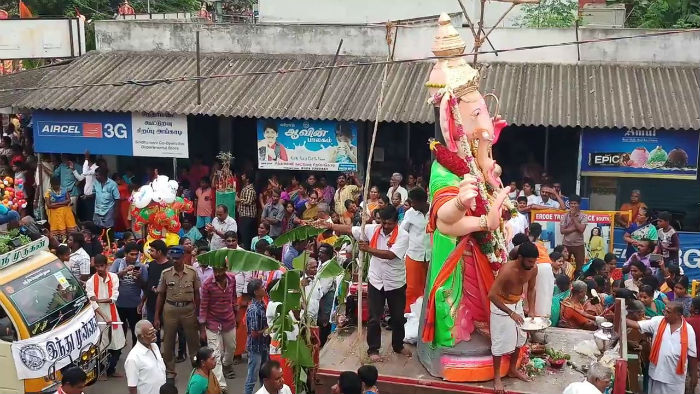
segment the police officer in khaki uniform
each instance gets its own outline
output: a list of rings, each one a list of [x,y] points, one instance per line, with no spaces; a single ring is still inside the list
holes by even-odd
[[[161,348],[168,373],[175,375],[175,367],[174,348],[179,325],[183,327],[191,360],[200,348],[199,325],[196,313],[199,307],[200,299],[200,280],[195,270],[190,266],[184,264],[184,249],[180,246],[175,246],[168,249],[168,254],[173,262],[173,266],[164,270],[161,275],[158,288],[158,295],[153,326],[158,331],[162,326],[164,333],[164,342]],[[163,320],[161,326],[161,315]]]

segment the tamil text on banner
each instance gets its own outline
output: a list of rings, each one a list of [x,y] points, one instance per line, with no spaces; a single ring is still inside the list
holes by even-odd
[[[357,129],[356,124],[348,122],[262,119],[257,122],[258,155],[258,165],[260,169],[275,169],[321,171],[356,171],[358,159],[357,154]]]
[[[94,154],[129,156],[164,157],[188,158],[188,132],[186,116],[159,114],[88,112],[34,111],[32,116],[35,150],[42,153],[65,153],[82,154],[87,150]]]
[[[13,342],[11,348],[18,379],[25,379],[38,378],[48,376],[50,371],[56,371],[71,363],[72,360],[78,360],[81,352],[98,343],[100,332],[95,314],[91,308],[87,308],[68,323],[53,330],[32,338]]]
[[[542,228],[542,234],[540,238],[551,253],[554,247],[563,243],[563,236],[561,233],[561,222],[562,216],[567,215],[568,211],[558,210],[533,210],[531,213],[531,221],[541,224]],[[612,225],[615,211],[580,211],[587,216],[586,228],[584,232],[584,241],[588,250],[588,245],[590,245],[593,229],[597,228],[602,238],[603,245],[603,249],[606,253],[612,250],[611,247]]]
[[[681,262],[681,266],[685,275],[692,280],[700,280],[700,233],[692,232],[678,232],[680,244],[680,250],[679,255]],[[614,247],[613,253],[618,257],[618,265],[622,266],[626,261],[625,251],[626,253],[627,244],[624,239],[625,229],[617,228],[614,232]]]
[[[581,174],[588,176],[611,176],[689,179],[693,180],[697,178],[699,131],[648,130],[644,129],[614,129],[610,130],[586,129],[582,135]]]

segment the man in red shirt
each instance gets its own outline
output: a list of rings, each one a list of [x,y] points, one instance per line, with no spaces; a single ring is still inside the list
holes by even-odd
[[[700,336],[696,333],[700,333],[700,296],[693,298],[691,305],[690,312],[691,315],[685,321],[692,327],[696,334],[696,350],[700,344]],[[695,393],[695,387],[691,387],[685,392]]]
[[[213,371],[223,391],[227,388],[226,378],[231,379],[236,378],[233,369],[233,359],[236,347],[236,311],[237,307],[236,292],[236,281],[233,273],[228,272],[223,261],[214,263],[214,275],[203,283],[201,287],[201,297],[199,314],[200,330],[200,337],[202,342],[206,341],[208,346],[214,350],[214,356],[217,360],[217,364]]]

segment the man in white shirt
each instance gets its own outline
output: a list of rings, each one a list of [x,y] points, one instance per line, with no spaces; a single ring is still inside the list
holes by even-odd
[[[69,166],[72,171],[75,178],[79,182],[84,180],[84,193],[79,197],[78,204],[78,215],[86,220],[92,220],[94,213],[94,185],[98,166],[94,160],[87,150],[85,153],[85,159],[82,166],[82,174],[75,170],[73,162],[69,162]]]
[[[128,355],[124,364],[129,394],[158,394],[161,386],[166,383],[166,368],[159,349],[156,343],[156,331],[148,320],[143,319],[136,323],[135,330],[137,337],[137,342]]]
[[[409,192],[409,196],[411,203],[411,208],[404,214],[404,218],[399,227],[409,234],[409,242],[405,257],[406,271],[406,304],[404,312],[409,313],[410,307],[419,297],[423,296],[427,274],[428,261],[430,260],[430,243],[429,236],[426,232],[426,228],[428,221],[428,211],[427,194],[425,190],[421,188],[414,188]]]
[[[83,234],[79,232],[73,232],[67,237],[66,245],[70,248],[71,252],[67,266],[76,277],[83,283],[90,277],[90,267],[91,261],[90,257],[84,249],[85,239]]]
[[[260,368],[259,374],[262,381],[262,387],[255,394],[291,394],[291,389],[284,382],[282,370],[280,363],[274,360],[267,360]]]
[[[237,225],[235,219],[229,216],[227,206],[221,204],[216,207],[216,217],[210,223],[205,226],[206,231],[212,235],[210,243],[210,248],[212,251],[224,248],[225,247],[224,234],[229,231],[237,232]]]
[[[612,372],[609,368],[597,362],[591,364],[587,373],[587,379],[582,382],[574,382],[568,385],[562,394],[601,394],[610,385]]]
[[[555,191],[551,185],[547,184],[542,186],[540,192],[540,196],[535,199],[530,205],[529,203],[531,209],[543,210],[552,209],[559,209],[565,205],[561,198]]]
[[[403,346],[405,317],[404,313],[406,301],[406,267],[403,260],[408,248],[409,238],[408,233],[398,227],[398,211],[390,205],[380,211],[380,224],[365,225],[364,235],[360,226],[352,226],[332,224],[325,222],[319,222],[320,226],[332,230],[337,234],[351,235],[358,241],[359,249],[371,255],[368,272],[368,290],[369,312],[370,317],[367,332],[368,354],[372,362],[380,362],[379,350],[381,346],[381,335],[380,320],[384,310],[384,305],[388,303],[392,332],[392,347],[395,352],[410,356],[411,352]]]
[[[405,188],[401,186],[401,183],[403,178],[400,173],[394,173],[390,179],[390,185],[389,189],[387,193],[387,197],[391,200],[395,192],[401,194],[401,205],[405,202],[408,197],[408,192]]]
[[[522,196],[517,198],[517,209],[518,211],[515,216],[506,221],[506,226],[508,229],[508,250],[512,250],[514,246],[511,239],[518,233],[527,234],[529,226],[529,209],[527,206],[527,198]]]
[[[690,371],[690,385],[694,388],[698,381],[698,366],[695,333],[693,329],[683,318],[683,305],[678,302],[668,302],[664,316],[653,317],[649,320],[637,321],[627,318],[627,327],[640,329],[642,333],[653,335],[649,367],[649,394],[671,394],[684,393],[687,372]],[[662,339],[657,339],[660,334]]]

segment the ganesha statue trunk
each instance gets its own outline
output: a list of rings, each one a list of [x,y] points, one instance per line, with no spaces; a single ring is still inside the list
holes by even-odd
[[[501,265],[506,262],[506,238],[503,217],[509,217],[511,206],[507,199],[508,188],[503,188],[500,179],[501,170],[492,157],[491,149],[505,124],[498,116],[490,117],[483,95],[479,91],[479,73],[465,62],[462,56],[465,45],[446,14],[442,14],[432,50],[436,56],[449,56],[438,60],[427,84],[431,94],[429,101],[436,107],[436,121],[442,141],[431,141],[430,145],[435,157],[431,170],[429,191],[431,204],[427,231],[431,234],[432,257],[428,271],[418,343],[418,357],[431,374],[452,381],[490,381],[494,376],[489,329],[490,306],[488,292]],[[508,362],[503,361],[501,375],[506,373]]]

